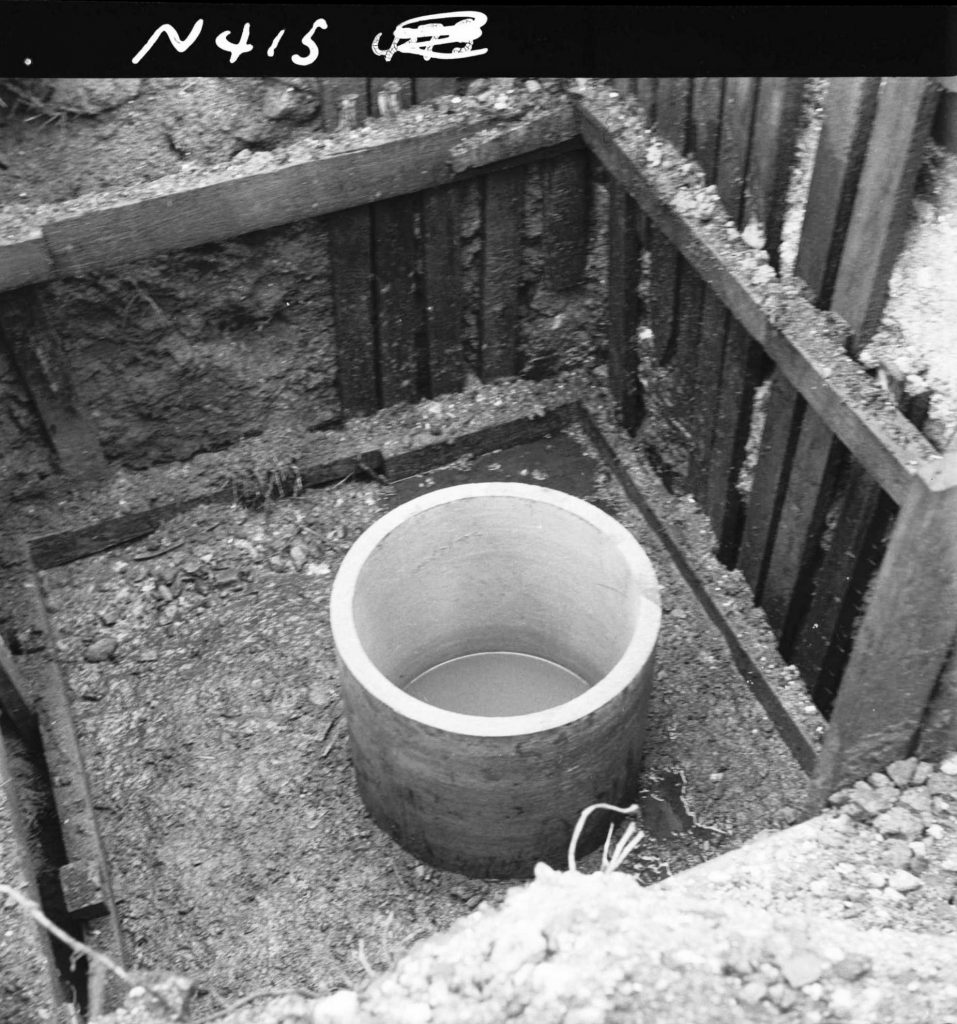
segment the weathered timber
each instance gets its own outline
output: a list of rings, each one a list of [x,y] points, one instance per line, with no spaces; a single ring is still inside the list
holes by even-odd
[[[656,120],[657,129],[682,155],[687,151],[689,139],[689,108],[691,93],[691,78],[659,78],[657,82],[657,97]]]
[[[402,197],[373,205],[372,212],[376,324],[380,394],[381,405],[387,406],[400,402],[414,402],[419,395],[416,341],[417,315],[416,300],[416,257],[415,228],[417,200],[412,197]]]
[[[811,685],[814,700],[826,713],[829,709],[850,648],[851,626],[866,585],[874,571],[874,548],[882,538],[893,505],[857,462],[852,459],[846,475],[845,491],[827,552],[815,576],[812,597],[791,654],[792,661]]]
[[[0,708],[17,730],[25,746],[32,751],[39,751],[39,735],[36,715],[29,699],[26,686],[12,655],[4,640],[0,636]]]
[[[713,441],[720,439],[715,426],[721,392],[722,365],[728,327],[729,313],[712,292],[706,288],[701,306],[701,318],[700,341],[694,373],[694,400],[692,414],[692,444],[689,462],[689,487],[700,505],[706,505],[707,499],[709,469],[713,464]]]
[[[483,210],[484,230],[481,313],[481,376],[484,381],[517,373],[517,340],[522,260],[522,233],[525,175],[523,167],[492,173],[486,178]]]
[[[699,355],[702,314],[705,291],[702,281],[687,262],[681,259],[676,298],[676,326],[674,334],[675,392],[676,401],[675,416],[693,432],[696,417],[694,405],[694,386]]]
[[[455,94],[458,80],[453,77],[434,77],[430,78],[413,78],[414,103],[426,102],[436,97]]]
[[[427,189],[450,182],[460,173],[528,154],[541,158],[538,150],[552,145],[576,143],[575,117],[570,107],[563,107],[515,124],[495,125],[493,118],[465,120],[439,129],[423,131],[419,128],[396,140],[393,126],[386,141],[375,141],[375,130],[354,149],[292,162],[273,170],[178,188],[174,178],[155,187],[168,186],[168,192],[131,201],[118,198],[109,205],[77,215],[67,214],[46,224],[41,231],[53,265],[50,276],[85,273],[161,253],[229,239],[239,235]]]
[[[361,126],[368,117],[368,84],[365,78],[355,77],[321,78],[321,93],[323,127],[329,132]]]
[[[133,513],[78,528],[30,538],[29,546],[33,564],[39,569],[48,569],[148,536],[164,523],[183,512],[200,505],[230,503],[237,499],[237,488],[233,485],[137,513]],[[353,475],[360,477],[374,475],[382,468],[382,457],[378,449],[317,465],[300,468],[302,487],[318,487]]]
[[[657,510],[664,507],[665,499],[657,484],[649,483],[640,490],[585,407],[580,407],[579,422],[590,440],[627,495],[663,545],[704,610],[721,634],[743,679],[767,713],[799,765],[808,775],[813,770],[816,758],[816,745],[803,724],[794,718],[774,686],[759,667],[759,655],[737,631],[724,613],[715,597],[689,559],[684,544]]]
[[[542,237],[544,253],[543,281],[555,292],[576,287],[584,282],[588,240],[589,194],[587,155],[584,151],[576,151],[543,163],[543,214]]]
[[[612,83],[615,89],[623,96],[634,94],[635,90],[635,84],[636,80],[633,78],[613,78]]]
[[[811,791],[812,805],[821,806],[831,792],[913,752],[939,677],[953,651],[957,629],[954,613],[957,601],[957,454],[951,453],[920,468],[898,516],[888,546],[875,579],[834,706]]]
[[[794,271],[808,284],[817,305],[827,308],[830,303],[875,111],[880,78],[830,78],[824,108],[824,118],[815,158]]]
[[[344,417],[374,412],[380,405],[378,385],[372,286],[372,225],[370,207],[362,206],[340,212],[326,219],[331,259],[330,263],[335,323],[339,394]]]
[[[95,425],[80,399],[73,382],[70,364],[57,335],[47,320],[32,288],[6,293],[0,300],[0,343],[4,344],[36,409],[63,473],[80,478],[97,479],[108,475],[108,465],[102,450]]]
[[[957,651],[952,651],[947,664],[942,672],[921,728],[916,754],[922,759],[936,761],[957,749]]]
[[[759,455],[750,490],[743,537],[737,563],[754,594],[756,603],[761,603],[765,578],[789,475],[792,458],[805,405],[796,394],[793,387],[780,370],[775,370],[766,406],[766,416],[759,449]]]
[[[24,581],[23,598],[33,606],[32,614],[40,620],[49,642],[46,652],[21,657],[20,666],[37,698],[36,707],[42,743],[67,862],[93,864],[100,882],[101,904],[95,908],[106,911],[83,921],[84,942],[108,956],[121,966],[129,966],[128,952],[113,897],[110,872],[104,846],[97,825],[87,772],[78,739],[66,684],[58,664],[51,654],[55,637],[41,596],[40,587],[29,552],[25,550],[22,563],[30,567],[29,578]],[[126,994],[126,987],[108,978],[104,992],[104,1011],[109,1012],[119,1006]]]
[[[804,79],[799,78],[761,78],[757,96],[748,171],[748,194],[746,199],[744,220],[747,224],[753,219],[762,225],[765,237],[765,246],[771,265],[777,269],[789,178],[794,156]]]
[[[635,94],[639,103],[645,110],[648,121],[653,122],[656,116],[657,79],[651,78],[635,78]]]
[[[13,289],[41,282],[53,276],[54,272],[53,260],[47,249],[42,233],[38,230],[32,230],[24,237],[15,241],[0,242],[0,291]]]
[[[663,365],[671,361],[674,354],[677,323],[676,308],[678,297],[680,266],[679,252],[665,234],[648,224],[647,243],[651,258],[649,292],[649,310],[651,326],[654,337],[654,350],[656,362]]]
[[[718,191],[729,216],[740,229],[743,225],[744,207],[744,186],[747,175],[758,80],[753,78],[726,78],[722,106],[721,130],[716,178]]]
[[[453,185],[427,191],[422,195],[423,284],[429,367],[430,393],[434,395],[458,391],[464,377],[464,360],[460,326],[461,310],[458,199],[458,187]]]
[[[825,517],[837,474],[841,447],[830,430],[813,411],[805,408],[773,538],[761,600],[762,606],[786,656],[808,591],[808,571],[817,552],[823,531]]]
[[[413,83],[411,78],[371,77],[369,81],[369,107],[372,115],[387,117],[394,116],[411,105],[413,100]]]
[[[722,78],[693,78],[692,83],[692,92],[691,151],[704,171],[707,184],[711,184],[716,180],[717,174],[724,83]]]
[[[581,131],[586,142],[611,175],[632,195],[660,232],[668,238],[744,328],[759,343],[803,397],[896,502],[902,501],[915,468],[937,453],[929,441],[916,430],[853,360],[835,353],[846,337],[844,324],[837,318],[818,311],[792,287],[773,281],[758,286],[750,280],[748,249],[743,241],[729,238],[724,224],[706,223],[682,215],[674,206],[675,189],[670,176],[648,165],[644,144],[635,136],[616,137],[617,123],[605,113],[605,107],[586,98],[579,107]]]
[[[769,371],[767,357],[759,345],[732,319],[728,326],[720,366],[714,375],[712,387],[718,392],[711,400],[713,436],[701,473],[704,491],[701,501],[713,526],[716,540],[715,555],[725,564],[731,566],[736,563],[744,524],[744,507],[738,485],[740,471],[744,462],[756,388]],[[709,400],[699,395],[695,404]]]
[[[608,367],[609,387],[613,396],[619,421],[631,434],[635,431],[643,415],[643,404],[638,373],[638,355],[635,335],[639,319],[639,301],[638,288],[641,271],[641,252],[637,226],[637,211],[634,201],[615,181],[609,183],[608,226],[607,314],[608,322]]]
[[[537,440],[573,422],[579,413],[576,403],[563,403],[544,410],[543,415],[491,425],[458,437],[429,444],[390,456],[384,460],[383,473],[389,481],[400,480],[447,464],[464,455],[474,456]]]
[[[927,78],[885,78],[881,85],[865,160],[860,177],[830,306],[847,321],[852,331],[851,350],[855,355],[866,344],[877,325],[883,308],[888,280],[902,244],[916,179],[929,133],[938,87]]]

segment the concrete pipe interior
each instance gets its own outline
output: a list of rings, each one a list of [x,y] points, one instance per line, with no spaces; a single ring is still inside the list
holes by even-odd
[[[332,591],[331,615],[356,778],[362,798],[375,820],[406,848],[430,864],[476,876],[528,875],[538,860],[561,865],[578,815],[589,804],[634,798],[660,615],[657,580],[644,550],[624,527],[586,502],[555,490],[522,484],[481,483],[436,490],[395,509],[374,524],[356,541],[341,565]],[[582,854],[604,834],[599,815],[578,846]]]

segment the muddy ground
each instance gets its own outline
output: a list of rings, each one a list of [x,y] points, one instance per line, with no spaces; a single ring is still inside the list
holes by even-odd
[[[198,509],[173,521],[148,540],[42,574],[46,600],[55,623],[123,923],[135,967],[171,969],[197,979],[210,1006],[258,987],[301,987],[317,991],[361,984],[369,969],[383,970],[411,943],[487,900],[499,900],[508,883],[477,881],[422,866],[371,823],[354,790],[328,623],[328,595],[339,560],[360,532],[393,502],[392,487],[346,482],[252,512],[240,507]],[[687,806],[646,806],[650,838],[627,870],[650,882],[797,819],[804,793],[803,775],[740,678],[721,640],[651,534],[577,432],[570,431],[561,465],[590,457],[590,494],[634,531],[653,559],[663,592],[664,616],[646,759],[646,779],[685,777]],[[534,445],[508,467],[514,478],[548,484],[555,463]],[[503,456],[480,459],[480,475],[501,480]]]

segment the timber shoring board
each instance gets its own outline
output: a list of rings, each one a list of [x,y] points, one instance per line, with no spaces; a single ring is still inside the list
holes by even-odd
[[[139,259],[206,243],[226,241],[236,236],[444,185],[501,161],[543,159],[542,150],[551,147],[580,148],[573,110],[565,106],[528,117],[518,125],[497,123],[492,116],[431,130],[412,129],[406,138],[367,143],[358,148],[296,161],[272,170],[177,187],[174,179],[169,193],[126,200],[120,192],[104,194],[102,207],[74,214],[67,205],[62,214],[39,228],[40,236],[0,245],[0,291],[55,277],[91,272]]]
[[[591,442],[622,488],[666,549],[673,562],[694,593],[706,613],[722,635],[742,677],[766,712],[802,769],[809,774],[813,771],[816,760],[816,745],[802,723],[793,717],[773,685],[759,667],[759,657],[739,635],[722,610],[719,603],[687,556],[682,542],[656,510],[655,506],[662,507],[663,499],[649,497],[638,487],[585,407],[579,406],[579,422]]]
[[[745,208],[745,223],[753,217],[764,227],[765,245],[772,266],[777,270],[790,172],[795,152],[804,79],[800,78],[761,77],[756,104],[748,173],[748,195]]]
[[[657,130],[675,147],[679,154],[684,154],[688,150],[689,136],[689,107],[691,95],[691,78],[659,78],[657,84],[657,99],[656,118]]]
[[[417,313],[416,296],[416,197],[401,197],[372,205],[372,212],[376,329],[381,406],[388,406],[402,402],[414,402],[418,396],[418,370],[416,344]]]
[[[792,660],[812,687],[812,694],[819,707],[828,712],[850,645],[850,632],[857,605],[876,566],[867,564],[873,561],[875,542],[884,532],[894,506],[856,461],[851,458],[847,473],[845,489],[828,549],[815,577],[809,607],[794,644]]]
[[[335,132],[340,126],[342,105],[350,106],[355,114],[355,127],[361,126],[368,117],[368,88],[366,79],[357,77],[322,78],[320,90],[322,108],[323,126],[327,132]]]
[[[638,373],[638,355],[635,334],[638,328],[640,308],[638,289],[641,271],[641,248],[637,225],[638,213],[635,201],[613,180],[609,183],[608,224],[607,315],[608,323],[608,375],[609,387],[614,399],[619,422],[632,434],[636,430],[644,414],[643,401]]]
[[[818,306],[829,307],[831,299],[876,106],[880,78],[849,77],[829,79],[820,138],[817,147],[795,264],[795,272],[807,283]]]
[[[713,445],[716,439],[720,440],[716,424],[721,398],[722,363],[724,359],[730,317],[726,309],[710,290],[705,289],[701,309],[701,324],[697,359],[695,363],[692,420],[692,439],[689,463],[689,486],[698,503],[707,507],[708,475],[714,459]]]
[[[765,579],[789,476],[793,454],[805,405],[784,375],[778,370],[773,375],[766,407],[767,411],[759,447],[759,453],[751,484],[742,540],[737,563],[753,592],[756,603],[761,603]]]
[[[938,87],[925,78],[885,78],[881,85],[865,160],[859,181],[830,306],[847,321],[852,331],[851,350],[855,354],[863,348],[879,322],[892,269],[900,251],[914,193],[914,187],[930,129]]]
[[[744,191],[751,145],[751,138],[758,83],[756,78],[726,78],[723,96],[720,139],[717,158],[716,184],[722,201],[730,217],[740,229],[743,225],[744,207]]]
[[[584,282],[588,250],[589,190],[587,154],[581,149],[543,163],[543,211],[542,238],[544,254],[543,281],[551,290],[560,291],[578,287]]]
[[[454,77],[426,77],[413,79],[414,103],[426,102],[439,96],[454,94],[457,88],[458,79]]]
[[[761,602],[772,628],[779,639],[782,652],[787,658],[808,589],[808,572],[818,550],[824,527],[824,521],[839,469],[841,447],[830,430],[813,411],[805,407],[773,537]]]
[[[579,107],[581,129],[587,145],[691,265],[807,401],[896,503],[903,501],[915,469],[937,454],[930,442],[874,387],[863,367],[837,353],[847,336],[842,321],[816,309],[795,290],[773,280],[757,288],[743,269],[753,257],[743,240],[730,239],[723,224],[695,222],[675,209],[671,177],[648,165],[642,136],[617,137],[618,123],[604,112],[607,105],[585,99]]]
[[[50,569],[149,535],[161,525],[183,512],[200,505],[229,503],[240,499],[239,484],[232,484],[190,498],[162,505],[148,510],[94,523],[83,527],[32,537],[29,542],[33,561],[38,569]],[[376,450],[300,469],[302,487],[315,487],[338,481],[351,475],[358,477],[375,476],[382,468],[382,455]],[[262,497],[281,497],[280,492]]]
[[[677,322],[676,309],[680,284],[680,254],[667,237],[649,223],[647,227],[648,247],[651,259],[648,303],[650,322],[654,337],[654,352],[656,361],[663,366],[673,359]]]
[[[711,184],[715,182],[717,176],[723,94],[724,89],[723,78],[692,78],[691,152],[704,171],[706,183]]]
[[[34,289],[24,288],[0,296],[0,343],[4,344],[42,423],[62,472],[73,477],[94,479],[107,475],[107,462],[101,447],[95,424],[79,397],[73,382],[70,362],[58,336],[45,315]]]
[[[430,392],[433,396],[459,390],[463,384],[465,368],[461,329],[461,285],[459,239],[459,186],[451,185],[427,191],[422,195],[423,284],[429,368]]]
[[[916,754],[923,760],[938,761],[957,748],[957,648],[951,654],[947,664],[944,668],[922,725]]]
[[[950,453],[920,469],[907,499],[901,508],[875,580],[836,699],[809,797],[814,807],[822,806],[830,793],[844,785],[862,778],[913,751],[936,687],[954,647],[956,626],[953,610],[957,605],[957,533],[952,526],[957,519],[957,453]]]
[[[713,403],[713,442],[709,443],[707,462],[702,468],[703,483],[706,488],[701,504],[705,507],[716,536],[716,556],[724,565],[733,566],[737,560],[744,524],[744,505],[738,485],[740,471],[744,463],[756,389],[768,372],[768,360],[762,348],[748,336],[734,320],[730,321],[720,363],[714,376],[713,387],[718,391]]]
[[[480,364],[482,381],[514,375],[518,370],[517,338],[519,322],[519,305],[522,265],[522,234],[525,180],[525,169],[520,167],[489,174],[485,180],[483,211],[484,234],[482,260]]]
[[[334,309],[338,389],[344,417],[373,412],[380,407],[372,290],[372,223],[370,206],[360,206],[331,215],[326,221],[331,259],[331,281]]]
[[[129,957],[112,893],[109,865],[97,825],[87,773],[79,744],[65,680],[54,655],[56,637],[49,620],[28,542],[23,540],[21,562],[28,576],[22,581],[24,599],[31,607],[31,615],[40,622],[47,645],[46,650],[21,657],[20,665],[36,697],[36,707],[44,754],[67,864],[92,864],[98,881],[95,906],[88,907],[69,890],[63,893],[65,905],[74,907],[76,917],[83,918],[82,929],[86,944],[104,953],[121,966],[129,966]],[[116,1009],[125,997],[126,987],[110,974],[105,978],[103,991],[99,994],[106,1012]],[[69,880],[69,872],[60,871],[61,885]]]

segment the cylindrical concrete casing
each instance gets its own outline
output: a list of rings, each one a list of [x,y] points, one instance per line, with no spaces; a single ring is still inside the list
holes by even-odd
[[[651,563],[636,539],[611,517],[582,500],[551,489],[509,482],[461,485],[425,494],[387,513],[359,537],[342,562],[333,587],[330,611],[357,783],[364,802],[378,824],[407,849],[428,863],[475,876],[505,877],[530,874],[537,860],[561,866],[579,813],[591,803],[634,800],[660,620],[658,585]],[[446,711],[406,693],[404,687],[431,667],[463,655],[499,651],[543,657],[577,674],[589,687],[577,697],[532,714],[485,716]],[[578,849],[582,853],[604,837],[602,818],[596,813]]]

